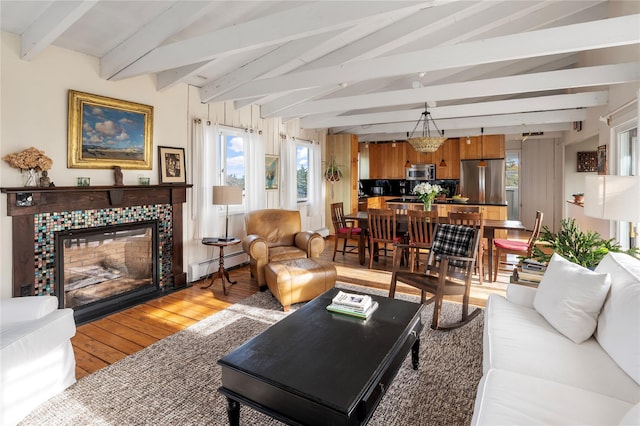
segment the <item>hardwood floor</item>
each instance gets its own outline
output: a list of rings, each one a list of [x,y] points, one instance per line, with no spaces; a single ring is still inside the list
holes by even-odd
[[[258,286],[251,280],[248,266],[242,266],[231,270],[232,279],[238,283],[230,287],[229,294],[224,296],[219,279],[208,289],[201,289],[203,282],[196,282],[191,286],[145,303],[77,327],[76,336],[72,338],[76,359],[76,375],[78,379],[109,365],[234,304],[258,291]],[[390,264],[383,261],[371,270],[358,264],[357,255],[346,255],[338,254],[334,263],[338,272],[338,280],[380,289],[387,290],[391,279]],[[496,292],[503,292],[508,282],[508,273],[500,273],[498,283],[475,286],[472,292],[471,304],[483,306],[489,293]],[[333,239],[327,239],[327,246],[321,258],[330,261],[333,253]],[[418,294],[416,289],[399,285],[398,292]]]

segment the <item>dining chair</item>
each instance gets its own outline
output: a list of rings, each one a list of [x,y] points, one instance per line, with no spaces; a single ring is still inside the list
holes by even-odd
[[[485,248],[483,239],[484,229],[484,221],[482,213],[478,212],[466,212],[460,211],[458,212],[449,212],[448,217],[450,224],[455,224],[473,227],[479,230],[479,245],[477,253],[477,259],[475,267],[478,274],[479,284],[482,285],[484,277],[484,256]]]
[[[368,209],[368,216],[369,238],[369,251],[370,255],[369,264],[369,269],[372,269],[374,257],[379,256],[379,251],[383,249],[386,257],[387,244],[392,244],[392,252],[391,256],[395,258],[396,246],[394,246],[402,241],[402,237],[397,235],[397,220],[395,210],[389,209]]]
[[[457,328],[469,322],[479,314],[481,310],[477,308],[469,314],[469,302],[472,277],[479,241],[481,236],[479,228],[460,225],[437,223],[427,259],[425,272],[413,272],[397,268],[395,261],[389,293],[389,298],[394,298],[398,281],[421,290],[421,303],[425,304],[434,303],[434,307],[431,328],[435,329],[446,330]],[[443,325],[439,323],[443,297],[452,295],[463,295],[462,312],[462,319],[458,322]],[[434,296],[426,301],[426,292]]]
[[[348,253],[354,253],[359,255],[360,245],[360,238],[363,231],[361,228],[355,226],[355,221],[345,219],[343,202],[339,202],[330,204],[332,222],[334,227],[335,237],[335,241],[332,261],[334,261],[337,252],[341,252],[343,256]],[[341,244],[342,241],[342,248],[338,248]]]
[[[494,239],[493,243],[496,250],[494,261],[493,275],[493,280],[496,281],[501,257],[504,253],[505,259],[504,264],[509,264],[506,254],[514,254],[523,257],[531,257],[532,251],[540,232],[543,218],[543,212],[537,211],[533,230],[529,238],[525,243],[525,241],[510,239]]]
[[[419,262],[421,252],[426,253],[431,244],[435,227],[438,222],[439,218],[437,210],[426,211],[422,210],[409,210],[407,213],[408,241],[409,259],[410,271],[414,272],[416,266]]]

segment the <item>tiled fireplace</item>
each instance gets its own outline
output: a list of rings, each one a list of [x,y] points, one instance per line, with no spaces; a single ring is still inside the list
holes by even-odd
[[[186,275],[183,271],[182,248],[182,205],[185,201],[187,185],[173,186],[159,186],[28,188],[1,188],[7,195],[7,213],[12,216],[13,232],[13,296],[52,294],[58,296],[60,307],[72,307],[76,313],[76,321],[82,322],[134,304],[168,290],[186,285]]]

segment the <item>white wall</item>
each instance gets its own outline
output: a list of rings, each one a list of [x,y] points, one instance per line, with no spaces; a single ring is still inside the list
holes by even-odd
[[[183,84],[161,91],[156,90],[154,77],[146,76],[114,82],[99,78],[99,59],[51,46],[46,49],[31,62],[19,59],[20,41],[18,36],[2,32],[0,38],[0,157],[33,146],[44,151],[54,161],[49,176],[56,186],[75,186],[77,176],[90,176],[92,185],[113,185],[113,170],[67,169],[67,94],[70,89],[154,106],[153,153],[153,170],[123,170],[125,184],[137,184],[137,177],[142,174],[149,176],[153,185],[158,183],[157,146],[184,147],[187,153],[187,169],[193,164],[190,155],[191,120],[196,117],[210,118],[226,125],[238,127],[250,126],[264,132],[267,153],[279,155],[279,133],[306,139],[320,140],[324,147],[325,131],[300,131],[295,120],[284,125],[279,119],[260,120],[257,107],[247,107],[235,112],[232,102],[208,106],[200,103],[197,89]],[[0,200],[0,299],[12,296],[12,220],[6,212],[7,197],[2,193]],[[192,223],[188,218],[184,224],[185,246],[184,266],[188,270],[188,265],[218,254],[211,253],[197,241],[190,240]],[[23,184],[19,170],[11,168],[6,162],[0,160],[0,187],[15,187]],[[303,226],[307,229],[319,229],[325,226],[324,216],[308,217],[303,207]],[[242,216],[231,218],[231,225],[237,235],[244,231]],[[268,193],[268,207],[279,207],[278,193]],[[189,200],[184,206],[184,217],[189,218]],[[189,184],[191,176],[188,170],[187,177]]]
[[[585,191],[585,176],[597,174],[597,172],[577,172],[577,152],[596,151],[599,144],[599,139],[597,135],[584,141],[572,144],[565,145],[565,156],[564,167],[565,183],[564,194],[565,200],[569,200],[573,199],[572,194]]]

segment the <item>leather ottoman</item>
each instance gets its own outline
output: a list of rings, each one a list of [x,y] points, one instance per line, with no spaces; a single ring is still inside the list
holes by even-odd
[[[268,263],[265,267],[265,278],[269,289],[274,296],[282,305],[285,312],[289,310],[291,304],[309,301],[335,286],[337,273],[335,267],[329,262],[318,259],[302,258]]]

